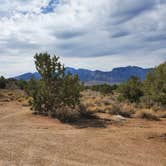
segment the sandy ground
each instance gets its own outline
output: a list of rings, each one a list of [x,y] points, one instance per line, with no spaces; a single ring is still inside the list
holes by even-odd
[[[28,107],[24,107],[17,102],[12,101],[10,102],[0,102],[0,166],[166,166],[166,120],[158,121],[157,122],[138,119],[128,119],[123,122],[119,122],[111,121],[109,124],[106,120],[96,121],[91,120],[81,124],[73,125],[62,124],[57,120],[38,116],[31,113]]]

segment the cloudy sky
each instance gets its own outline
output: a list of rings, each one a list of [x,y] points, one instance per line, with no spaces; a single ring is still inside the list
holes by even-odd
[[[36,52],[47,52],[58,55],[66,66],[91,69],[110,70],[115,67],[122,66],[135,65],[145,67],[150,67],[155,66],[166,60],[166,0],[0,0],[0,75],[11,76],[35,70],[33,61],[33,57]]]

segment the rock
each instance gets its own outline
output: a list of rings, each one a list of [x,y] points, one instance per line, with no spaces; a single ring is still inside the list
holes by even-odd
[[[126,118],[120,115],[115,115],[114,118],[114,120],[119,121],[125,121],[126,119]]]

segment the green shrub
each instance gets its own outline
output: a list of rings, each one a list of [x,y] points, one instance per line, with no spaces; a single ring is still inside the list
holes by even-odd
[[[40,53],[35,55],[35,63],[37,71],[38,71],[41,76],[41,80],[37,81],[33,79],[30,80],[28,84],[27,92],[32,98],[30,102],[31,106],[32,104],[32,109],[37,113],[47,115],[55,116],[60,119],[63,118],[61,119],[67,118],[67,114],[66,112],[67,108],[75,109],[76,105],[79,105],[80,101],[80,96],[81,86],[77,75],[75,75],[65,74],[65,70],[64,65],[62,65],[59,61],[59,57],[53,56],[52,58],[49,54],[45,53],[44,54]]]
[[[17,84],[20,89],[22,90],[26,90],[28,86],[28,82],[24,80],[17,80]]]
[[[6,87],[6,80],[2,75],[0,78],[0,89],[5,89]]]
[[[123,95],[121,94],[117,96],[117,100],[120,102],[124,101],[125,99]]]
[[[113,92],[113,91],[117,89],[117,85],[111,85],[105,84],[102,84],[98,85],[89,86],[86,88],[96,91],[98,91],[103,94],[112,94]]]
[[[125,83],[120,85],[119,87],[119,91],[121,96],[118,98],[121,100],[126,99],[130,101],[131,102],[139,102],[141,97],[143,96],[142,83],[139,78],[138,78],[134,76],[133,76]]]
[[[166,62],[157,67],[148,74],[144,83],[144,91],[146,98],[145,103],[150,106],[154,104],[156,104],[160,106],[165,106],[166,104]]]

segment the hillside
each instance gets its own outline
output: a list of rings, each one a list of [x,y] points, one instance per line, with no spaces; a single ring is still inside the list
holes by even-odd
[[[145,79],[146,75],[150,69],[146,69],[139,67],[133,66],[129,66],[127,67],[123,67],[115,68],[111,71],[106,72],[98,70],[94,71],[85,69],[76,69],[68,67],[66,69],[66,73],[70,72],[72,74],[78,74],[80,80],[88,84],[92,84],[109,83],[109,84],[120,83],[126,81],[132,76],[136,76],[143,80]],[[39,73],[35,72],[36,73],[27,73],[14,77],[17,79],[28,80],[33,77],[36,79],[39,79],[40,77]]]

